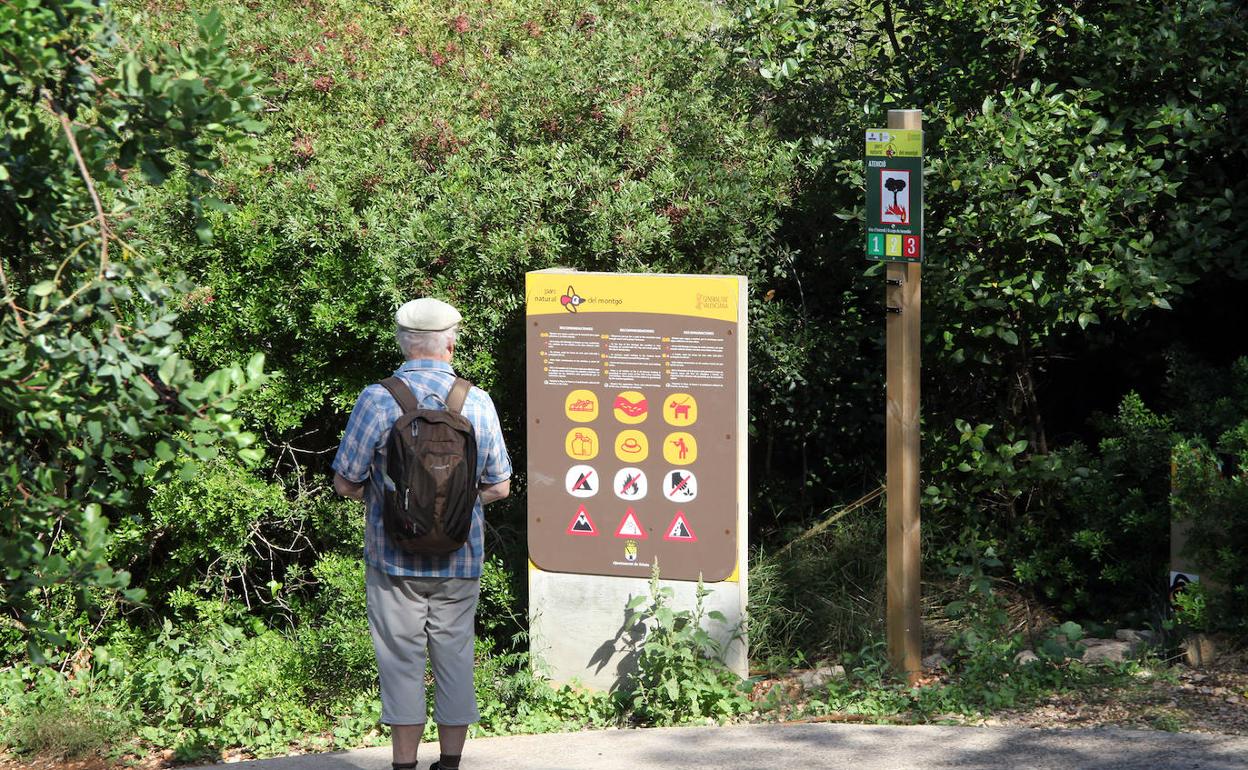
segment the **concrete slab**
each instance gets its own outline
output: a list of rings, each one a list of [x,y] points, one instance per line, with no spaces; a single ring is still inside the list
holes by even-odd
[[[629,652],[644,635],[645,628],[625,626],[625,607],[634,596],[649,596],[649,577],[630,578],[545,572],[530,565],[529,576],[531,661],[535,670],[555,686],[576,681],[591,689],[605,691],[613,690],[618,681],[636,668],[634,657]],[[705,618],[702,625],[722,646],[725,664],[740,676],[746,676],[748,667],[747,647],[743,633],[747,598],[743,583],[726,581],[705,585],[709,593],[704,600],[704,612],[719,611],[726,617],[725,623]],[[662,584],[675,592],[669,606],[676,611],[695,609],[697,583],[663,580]]]
[[[1203,770],[1248,770],[1248,737],[1107,729],[1065,730],[915,726],[910,727],[816,724],[604,731],[470,740],[464,755],[463,770],[752,770],[826,768],[854,768],[858,770],[895,770],[909,768],[1034,768],[1038,770],[1071,770],[1077,768],[1172,770],[1196,768]],[[244,763],[239,770],[390,770],[389,747],[333,754],[283,758]],[[437,757],[437,745],[423,745],[419,770],[425,770]]]

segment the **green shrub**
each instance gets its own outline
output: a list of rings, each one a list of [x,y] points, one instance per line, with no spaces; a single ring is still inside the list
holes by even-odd
[[[566,684],[555,687],[531,670],[527,652],[495,654],[479,641],[475,672],[477,698],[482,717],[473,734],[496,735],[524,733],[564,732],[605,727],[618,721],[615,702],[609,695]]]
[[[137,713],[115,692],[92,681],[89,670],[70,679],[49,668],[20,667],[0,671],[0,743],[19,753],[64,760],[108,755],[132,736]]]
[[[1176,517],[1189,524],[1187,554],[1199,567],[1203,583],[1190,585],[1181,594],[1179,619],[1195,630],[1234,629],[1242,632],[1248,628],[1248,484],[1243,471],[1248,465],[1248,419],[1222,435],[1215,452],[1201,439],[1180,442],[1175,448],[1175,487],[1174,500]],[[1238,472],[1227,475],[1227,464],[1233,465]],[[1229,458],[1225,465],[1218,455]]]
[[[172,746],[178,754],[188,758],[202,756],[229,746],[244,746],[262,756],[282,753],[287,745],[325,728],[325,718],[315,713],[290,675],[295,655],[294,645],[277,633],[268,632],[252,637],[231,626],[197,629],[192,637],[168,625],[133,661],[116,661],[120,665],[109,667],[109,674],[145,713],[146,720],[138,735],[157,746]]]
[[[298,626],[293,633],[297,650],[295,661],[298,680],[306,689],[308,697],[314,700],[350,698],[362,692],[373,692],[379,687],[373,647],[368,625],[365,592],[365,568],[362,557],[327,554],[318,561],[311,571],[317,587],[309,598],[296,604]]]

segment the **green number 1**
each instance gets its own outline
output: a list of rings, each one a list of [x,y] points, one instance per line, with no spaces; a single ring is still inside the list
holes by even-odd
[[[882,256],[884,252],[883,236],[878,234],[872,234],[868,236],[868,246],[867,251],[868,255],[877,256]]]

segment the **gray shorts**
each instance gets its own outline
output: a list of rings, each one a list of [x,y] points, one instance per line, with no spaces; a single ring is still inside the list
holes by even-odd
[[[439,724],[454,726],[473,724],[479,720],[473,677],[474,651],[474,619],[480,588],[479,579],[391,576],[369,565],[366,580],[367,612],[380,675],[382,710],[381,722],[391,725],[423,725],[427,719],[425,686],[426,650],[436,686],[434,720]]]

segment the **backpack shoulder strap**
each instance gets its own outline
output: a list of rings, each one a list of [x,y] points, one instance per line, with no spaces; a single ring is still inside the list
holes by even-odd
[[[461,413],[464,404],[467,396],[470,390],[473,386],[471,382],[465,379],[457,377],[451,389],[448,394],[446,401],[447,409],[454,413]]]
[[[402,379],[392,376],[378,383],[387,389],[399,404],[404,414],[416,411],[420,408],[412,391]]]

